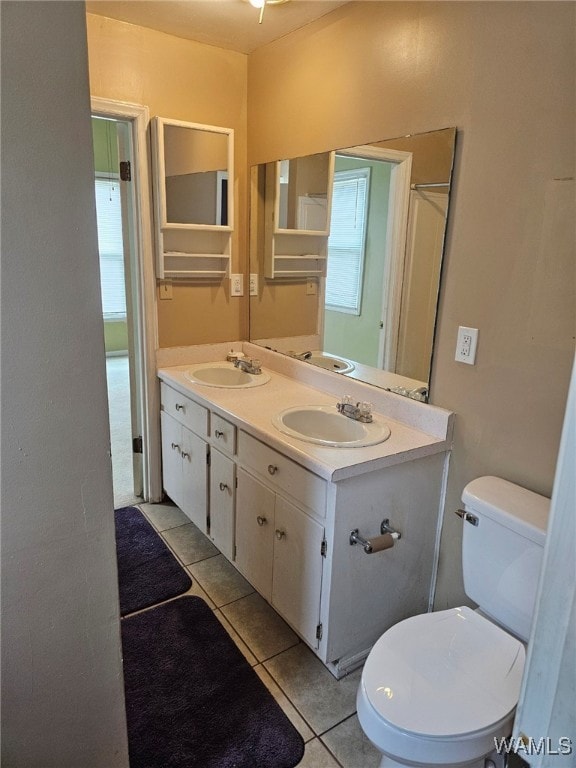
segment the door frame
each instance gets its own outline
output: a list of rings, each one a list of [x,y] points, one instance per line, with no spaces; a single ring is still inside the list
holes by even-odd
[[[137,378],[141,384],[140,400],[141,404],[143,491],[144,501],[159,502],[162,498],[159,410],[160,406],[159,387],[156,372],[156,351],[158,344],[156,289],[152,228],[152,211],[148,156],[148,142],[149,108],[143,105],[91,96],[91,111],[93,115],[127,122],[131,125],[134,166],[133,172],[135,217],[135,240],[133,274],[133,287],[137,300],[134,309],[134,323],[137,328],[136,336],[135,363],[138,369]]]
[[[382,313],[383,326],[381,330],[378,348],[378,368],[390,371],[395,371],[398,342],[403,279],[407,237],[407,229],[411,179],[412,153],[369,145],[362,145],[336,151],[337,155],[376,160],[392,163],[387,220],[387,228],[384,258]]]

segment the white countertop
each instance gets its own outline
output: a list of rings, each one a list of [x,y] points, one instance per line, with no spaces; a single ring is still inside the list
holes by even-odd
[[[338,398],[328,392],[290,378],[267,367],[265,369],[271,380],[264,385],[245,389],[229,389],[196,384],[189,381],[184,374],[193,364],[159,368],[158,377],[181,393],[232,422],[239,428],[259,439],[323,478],[334,482],[375,470],[449,450],[450,446],[450,428],[444,437],[422,431],[390,417],[381,403],[374,413],[375,419],[385,422],[392,432],[386,441],[372,446],[352,448],[326,447],[287,436],[277,430],[272,423],[272,417],[285,408],[302,405],[335,405]],[[418,404],[422,409],[428,406]]]

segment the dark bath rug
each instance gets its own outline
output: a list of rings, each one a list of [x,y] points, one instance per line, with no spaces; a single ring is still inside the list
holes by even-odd
[[[300,762],[305,751],[302,738],[204,601],[195,596],[186,596],[121,620],[130,763],[131,768],[292,768]]]
[[[116,540],[120,602],[120,612],[122,616],[153,605],[181,594],[190,588],[192,581],[160,536],[137,508],[129,506],[115,510]]]

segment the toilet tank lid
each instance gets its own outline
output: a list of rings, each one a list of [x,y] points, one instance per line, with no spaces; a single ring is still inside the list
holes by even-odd
[[[464,489],[462,499],[467,511],[476,511],[480,516],[484,515],[515,531],[538,544],[543,545],[547,526],[550,506],[550,499],[501,478],[490,476],[484,476],[471,481]]]

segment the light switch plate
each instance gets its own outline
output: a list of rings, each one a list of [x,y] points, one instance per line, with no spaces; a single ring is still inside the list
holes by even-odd
[[[258,296],[258,273],[250,273],[249,292],[249,296]]]
[[[456,361],[472,365],[475,363],[476,352],[478,337],[478,329],[460,326],[458,332],[455,359]]]

